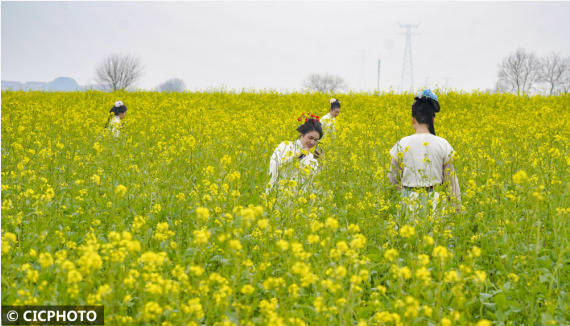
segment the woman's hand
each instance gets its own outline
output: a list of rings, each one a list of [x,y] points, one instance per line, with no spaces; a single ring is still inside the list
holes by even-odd
[[[316,148],[313,155],[314,155],[315,158],[318,159],[322,156],[324,156],[324,150],[321,148]]]

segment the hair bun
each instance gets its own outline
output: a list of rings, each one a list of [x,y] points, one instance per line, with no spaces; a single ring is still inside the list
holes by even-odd
[[[122,101],[117,101],[114,103],[114,107],[120,107],[124,105]]]
[[[440,107],[438,102],[435,102],[434,107],[434,112],[436,113],[440,112]]]
[[[333,98],[330,99],[330,104],[331,104],[338,101],[337,99]]]

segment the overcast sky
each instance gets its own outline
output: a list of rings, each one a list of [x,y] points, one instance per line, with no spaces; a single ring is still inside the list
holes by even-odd
[[[399,89],[404,54],[405,36],[398,24],[420,24],[411,37],[415,87],[440,85],[467,90],[492,88],[496,80],[498,63],[507,55],[521,46],[543,56],[553,51],[570,56],[570,2],[359,2],[43,2],[10,2],[2,1],[1,80],[26,81],[50,81],[59,76],[73,77],[81,85],[94,83],[95,69],[105,56],[112,53],[131,54],[139,56],[145,68],[139,87],[149,89],[170,78],[182,78],[189,89],[203,89],[224,86],[231,89],[249,88],[287,90],[301,89],[305,78],[312,72],[330,73],[343,77],[351,88],[357,90],[375,90],[377,82],[377,61],[381,58],[381,86],[382,90]]]

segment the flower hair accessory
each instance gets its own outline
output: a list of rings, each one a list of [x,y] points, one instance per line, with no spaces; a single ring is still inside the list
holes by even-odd
[[[339,101],[335,98],[331,98],[330,100],[330,104],[335,103],[333,102]]]
[[[120,107],[124,105],[122,101],[116,101],[114,105],[114,107]]]
[[[316,115],[314,115],[310,113],[302,113],[302,115],[297,118],[297,121],[300,122],[304,123],[309,121],[310,119],[314,119],[318,121],[320,121],[320,117]]]
[[[418,93],[415,97],[416,98],[429,98],[437,102],[438,102],[438,98],[436,94],[433,93],[429,88]]]

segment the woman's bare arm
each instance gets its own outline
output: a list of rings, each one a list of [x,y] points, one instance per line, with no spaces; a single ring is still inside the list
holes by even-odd
[[[454,166],[451,160],[446,164],[444,165],[443,169],[444,183],[449,185],[452,194],[454,198],[453,202],[455,207],[458,208],[461,206],[461,194],[458,180]]]
[[[388,173],[388,178],[391,183],[397,186],[398,189],[401,188],[401,169],[400,169],[398,161],[392,157],[390,166],[390,170]]]

